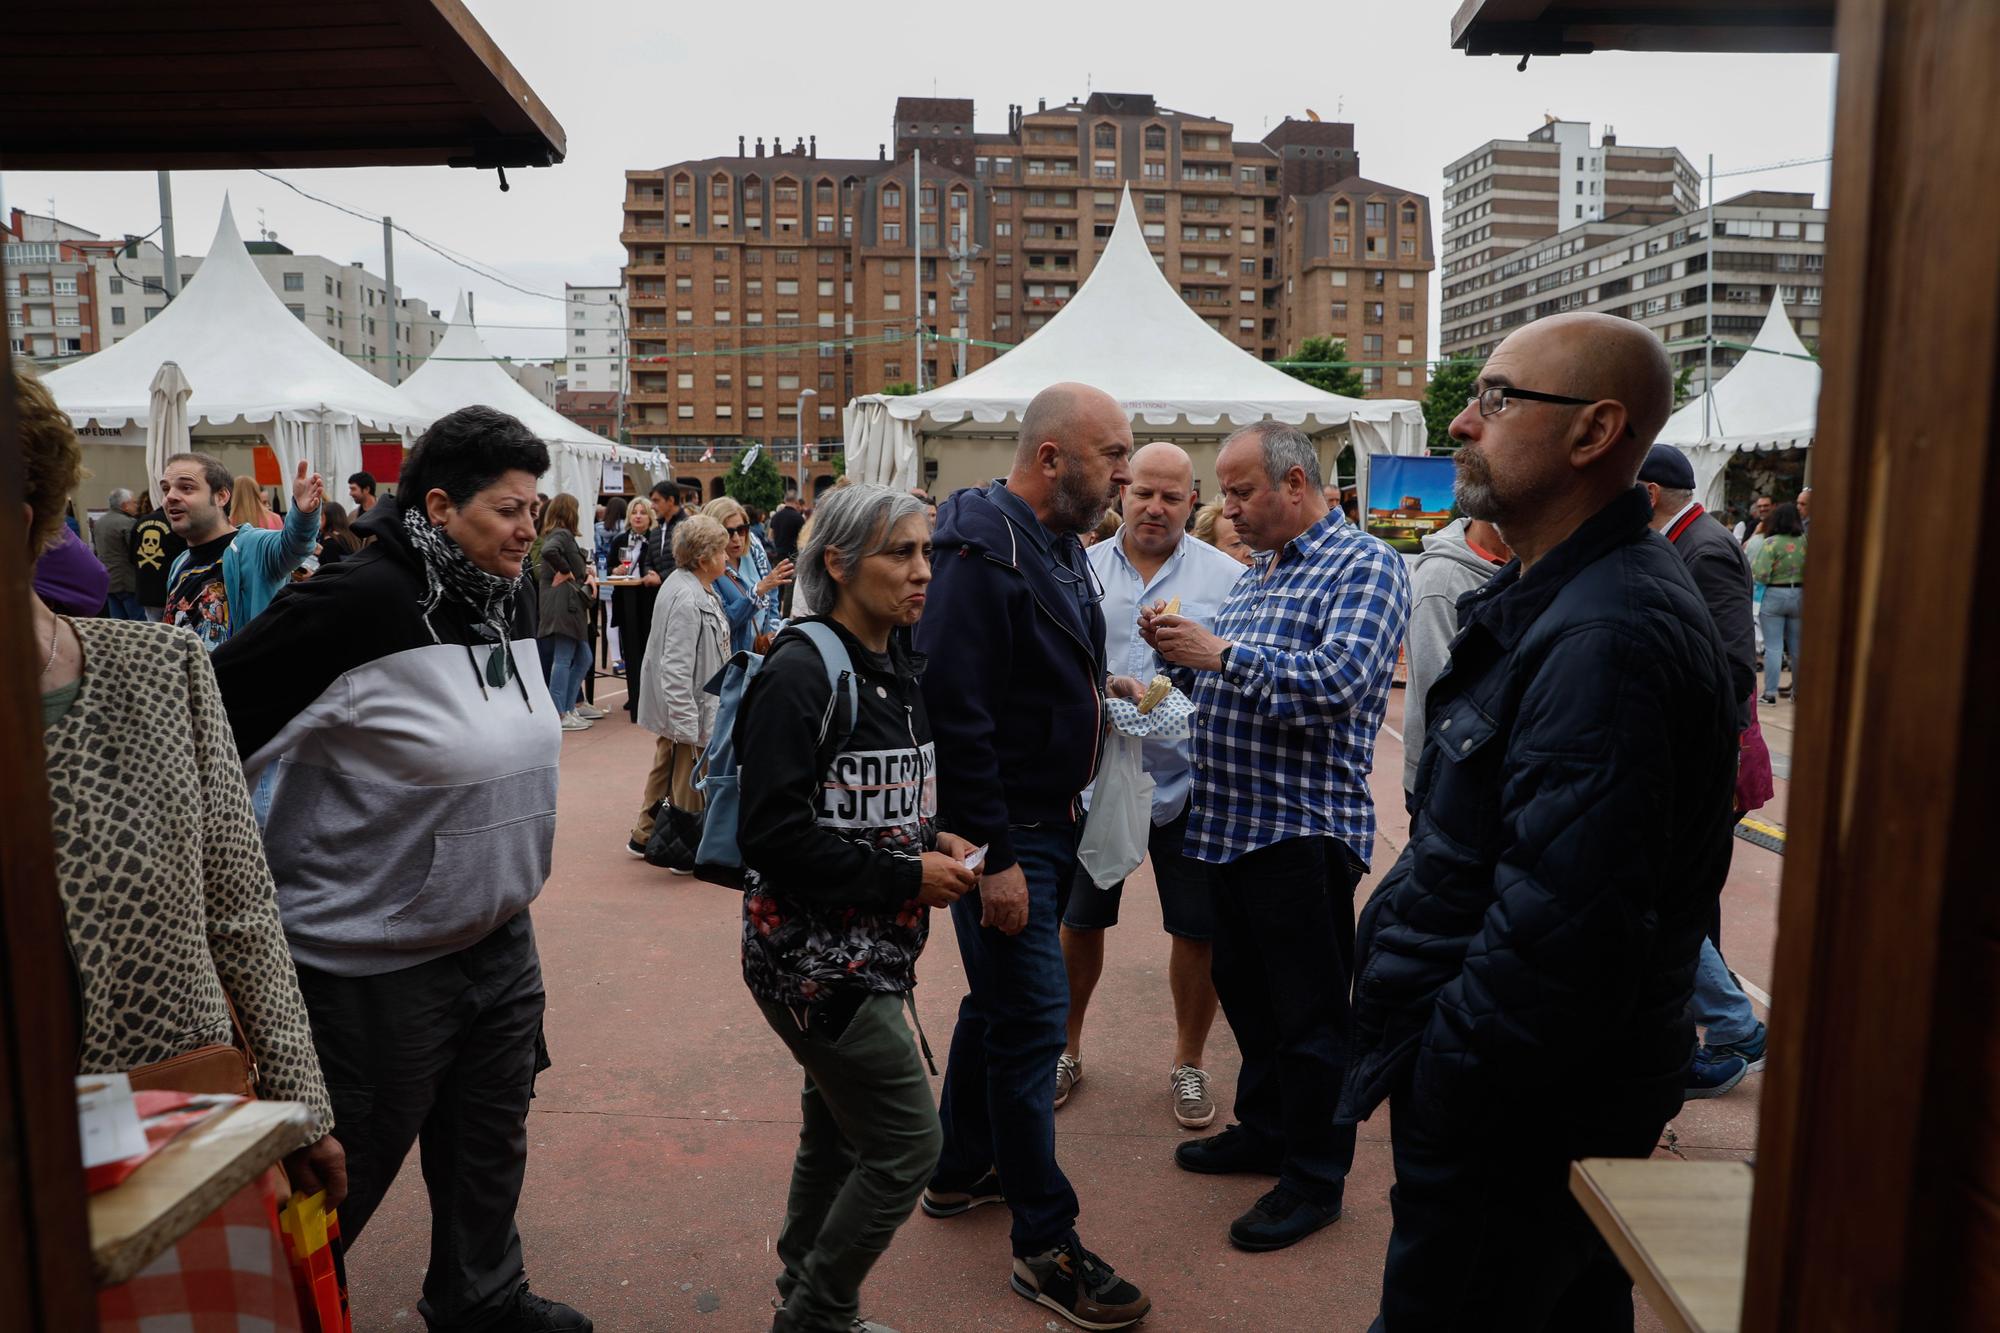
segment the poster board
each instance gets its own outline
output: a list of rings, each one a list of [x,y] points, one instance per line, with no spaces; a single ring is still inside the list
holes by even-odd
[[[1365,529],[1407,556],[1420,553],[1422,538],[1452,522],[1455,461],[1449,457],[1409,457],[1381,454],[1369,454],[1363,500]]]

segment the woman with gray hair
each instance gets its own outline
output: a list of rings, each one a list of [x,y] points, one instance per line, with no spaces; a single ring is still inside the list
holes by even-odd
[[[873,1328],[859,1318],[859,1286],[911,1211],[935,1166],[943,1139],[923,1065],[900,1010],[913,1007],[914,966],[928,936],[928,908],[947,908],[976,884],[971,845],[936,830],[935,754],[915,659],[896,632],[922,616],[930,574],[929,514],[916,498],[881,486],[855,485],[826,495],[798,559],[799,588],[827,613],[784,628],[747,691],[735,734],[738,753],[756,758],[740,767],[739,836],[744,865],[743,975],[762,1013],[804,1072],[803,1124],[778,1252],[783,1268],[774,1331]]]
[[[715,585],[726,569],[728,537],[720,521],[696,513],[675,526],[671,545],[676,569],[660,586],[641,668],[645,682],[637,713],[637,724],[658,736],[653,764],[646,781],[640,815],[631,832],[627,850],[644,857],[661,800],[668,797],[678,809],[698,813],[704,805],[692,782],[695,766],[710,737],[719,700],[702,688],[722,667],[730,653],[730,631]],[[668,867],[679,873],[692,873],[692,864]]]

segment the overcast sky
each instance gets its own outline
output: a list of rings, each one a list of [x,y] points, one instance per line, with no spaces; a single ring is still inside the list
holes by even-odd
[[[1310,4],[1155,3],[1140,9],[1020,0],[1005,5],[795,4],[672,6],[616,0],[467,0],[467,5],[567,130],[568,159],[555,169],[511,171],[505,195],[493,175],[443,167],[281,172],[307,191],[397,222],[502,272],[523,287],[559,296],[564,285],[618,281],[624,171],[735,151],[736,136],[818,137],[822,155],[868,157],[888,138],[897,95],[972,97],[980,132],[1004,130],[1008,103],[1062,102],[1094,90],[1152,93],[1163,105],[1234,122],[1238,139],[1255,140],[1286,115],[1352,120],[1365,175],[1439,199],[1443,165],[1492,137],[1522,138],[1549,114],[1613,128],[1623,144],[1679,146],[1701,171],[1710,152],[1719,173],[1829,153],[1833,57],[1605,53],[1534,60],[1519,74],[1513,58],[1469,58],[1449,48],[1448,22],[1458,0],[1323,0]],[[381,228],[329,209],[251,172],[182,172],[173,177],[178,250],[205,253],[226,190],[246,239],[264,222],[290,248],[382,270]],[[398,286],[450,316],[455,291],[469,289],[494,352],[541,359],[561,355],[561,305],[469,274],[398,237]],[[0,179],[6,205],[44,212],[108,236],[151,231],[160,221],[153,174],[10,172]],[[1812,190],[1824,204],[1828,167],[1823,163],[1717,181],[1719,200],[1749,188]],[[1430,355],[1438,346],[1434,283]]]

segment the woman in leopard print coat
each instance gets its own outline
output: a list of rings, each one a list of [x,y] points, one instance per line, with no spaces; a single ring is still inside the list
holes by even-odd
[[[297,1187],[340,1186],[344,1175],[329,1102],[240,765],[207,653],[191,632],[160,624],[57,617],[36,597],[31,607],[40,682],[57,873],[81,1009],[80,1073],[123,1071],[233,1039],[225,995],[234,1002],[257,1064],[260,1096],[302,1102],[310,1109],[320,1141],[287,1162]],[[70,426],[38,380],[17,375],[32,550],[60,531],[63,501],[81,478],[80,450]]]

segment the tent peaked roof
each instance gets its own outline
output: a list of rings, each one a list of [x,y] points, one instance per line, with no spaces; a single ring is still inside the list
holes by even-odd
[[[176,361],[193,391],[186,410],[190,426],[265,423],[277,418],[335,423],[353,420],[371,429],[398,434],[420,429],[429,419],[400,392],[343,357],[307,329],[272,290],[245,249],[226,199],[206,260],[181,293],[156,316],[112,346],[45,377],[52,395],[79,426],[93,421],[110,428],[148,420],[151,384],[163,361]]]
[[[468,313],[464,294],[460,293],[450,328],[422,365],[404,383],[402,392],[434,418],[471,405],[487,405],[515,417],[543,442],[589,446],[608,450],[612,443],[557,413],[524,387],[495,361]]]
[[[1657,439],[1685,448],[1708,448],[1733,451],[1808,447],[1815,434],[1821,369],[1800,340],[1780,301],[1776,297],[1750,350],[1701,397],[1688,402],[1671,416]]]
[[[1204,435],[1269,418],[1303,426],[1313,434],[1355,419],[1384,422],[1413,416],[1421,434],[1421,411],[1415,402],[1350,398],[1322,391],[1258,360],[1212,328],[1190,308],[1156,264],[1134,211],[1129,190],[1123,194],[1114,231],[1081,289],[1041,330],[985,367],[928,393],[887,399],[889,416],[904,421],[924,420],[930,434],[950,435],[954,422],[1000,423],[1017,419],[1035,393],[1060,381],[1079,381],[1102,388],[1146,424]]]

